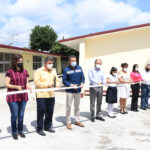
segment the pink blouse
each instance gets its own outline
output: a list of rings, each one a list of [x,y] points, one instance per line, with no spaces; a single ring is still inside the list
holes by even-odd
[[[142,81],[142,77],[140,73],[136,72],[131,72],[131,75],[130,76],[133,82],[138,82]]]

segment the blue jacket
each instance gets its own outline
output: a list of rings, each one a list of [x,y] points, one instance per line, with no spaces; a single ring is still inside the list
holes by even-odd
[[[80,86],[82,82],[83,84],[85,83],[85,79],[84,74],[81,67],[77,65],[76,64],[75,68],[73,68],[70,66],[66,67],[63,72],[63,84],[68,87],[70,87],[71,84],[75,84],[79,86]],[[66,92],[73,93],[79,93],[81,92],[81,88],[77,88],[79,89],[70,89],[66,90]]]

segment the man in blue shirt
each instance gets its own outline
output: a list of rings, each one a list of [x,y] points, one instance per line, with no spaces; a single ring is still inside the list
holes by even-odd
[[[97,98],[97,106],[96,119],[98,120],[105,121],[101,116],[101,108],[103,93],[103,86],[99,86],[101,87],[94,87],[90,88],[90,105],[91,117],[91,121],[94,122],[95,122],[95,101]],[[96,59],[95,62],[95,66],[90,71],[89,69],[88,75],[90,83],[90,85],[101,85],[105,84],[105,81],[103,71],[101,68],[102,63],[101,59]]]
[[[77,125],[81,127],[85,127],[84,126],[80,121],[80,111],[79,107],[80,103],[80,97],[81,89],[83,86],[84,82],[85,84],[85,79],[84,74],[81,67],[77,65],[77,61],[76,56],[72,55],[70,56],[69,57],[69,66],[64,69],[63,76],[63,84],[68,87],[73,87],[73,89],[67,89],[66,92],[66,120],[67,124],[66,125],[68,129],[72,130],[71,121],[71,106],[74,98],[74,111],[75,121],[75,125]],[[77,88],[77,86],[81,86],[82,87],[80,88]]]

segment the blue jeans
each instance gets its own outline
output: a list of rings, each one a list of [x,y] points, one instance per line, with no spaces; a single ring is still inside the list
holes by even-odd
[[[142,84],[141,87],[141,108],[145,108],[148,107],[148,103],[150,91],[150,86],[145,84]]]
[[[8,102],[8,103],[10,109],[11,115],[11,125],[12,133],[13,135],[18,133],[22,133],[23,129],[23,125],[24,115],[25,107],[27,102],[26,101],[23,101],[19,102]],[[18,124],[17,122],[18,119]]]

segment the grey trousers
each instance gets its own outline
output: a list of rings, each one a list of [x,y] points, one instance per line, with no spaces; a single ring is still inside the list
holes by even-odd
[[[95,117],[95,102],[97,98],[97,109],[96,116],[100,116],[101,114],[101,107],[102,103],[103,91],[103,87],[93,87],[95,88],[90,88],[90,105],[91,117]]]
[[[80,120],[80,107],[79,109],[80,103],[80,93],[66,93],[66,121],[67,123],[71,123],[71,108],[73,100],[74,100],[74,110],[75,122],[79,122]]]

